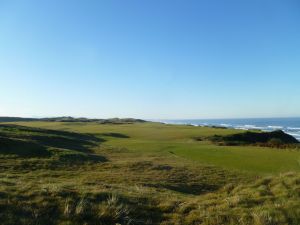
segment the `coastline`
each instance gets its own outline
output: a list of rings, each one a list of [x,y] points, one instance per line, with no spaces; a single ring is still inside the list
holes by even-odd
[[[212,127],[219,127],[243,130],[259,130],[269,132],[277,130],[281,130],[290,135],[291,135],[300,141],[300,118],[297,117],[293,118],[261,118],[239,119],[190,119],[192,120],[187,119],[177,120],[158,120],[155,122],[161,122],[166,124],[170,124],[198,126],[205,127],[205,126]]]

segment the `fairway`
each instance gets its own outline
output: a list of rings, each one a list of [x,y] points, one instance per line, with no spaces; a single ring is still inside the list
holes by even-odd
[[[174,148],[174,153],[179,156],[202,163],[206,163],[214,165],[224,167],[222,168],[230,169],[264,175],[290,171],[300,171],[300,155],[298,151],[290,150],[276,150],[267,148],[257,147],[231,147],[213,146],[204,144],[200,146],[190,145],[188,149],[183,146]]]
[[[194,141],[192,137],[206,137],[214,135],[227,135],[242,132],[242,130],[226,129],[203,127],[198,127],[183,125],[168,125],[156,123],[127,124],[123,125],[105,125],[94,123],[76,123],[48,122],[23,122],[18,124],[22,125],[52,129],[56,129],[94,134],[100,137],[105,137],[106,141],[104,145],[116,147],[125,148],[135,154],[155,153],[164,156],[169,154],[201,164],[211,165],[231,170],[239,171],[260,175],[277,174],[283,172],[296,171],[300,171],[300,151],[291,149],[279,149],[251,146],[218,146],[207,141]],[[126,135],[126,138],[120,138],[107,135],[106,134],[111,133]]]

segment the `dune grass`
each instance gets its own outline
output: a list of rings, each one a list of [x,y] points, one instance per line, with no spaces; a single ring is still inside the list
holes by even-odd
[[[214,135],[226,135],[245,131],[175,125],[165,125],[156,123],[112,124],[102,124],[91,122],[19,122],[7,127],[0,124],[0,136],[7,141],[21,141],[38,146],[51,154],[41,156],[37,154],[26,156],[20,154],[21,148],[9,155],[6,149],[0,149],[0,214],[1,224],[79,224],[177,224],[188,225],[201,224],[205,225],[230,224],[279,224],[299,224],[300,169],[299,162],[300,152],[293,149],[279,149],[250,146],[217,146],[204,138]],[[34,148],[25,144],[23,150],[29,152]],[[194,137],[203,137],[203,141],[195,141]]]

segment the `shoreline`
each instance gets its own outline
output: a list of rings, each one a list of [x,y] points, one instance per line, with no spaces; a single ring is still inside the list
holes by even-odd
[[[223,120],[219,119],[215,120],[161,120],[155,122],[160,122],[165,124],[182,125],[188,125],[198,127],[212,127],[226,129],[249,130],[257,130],[267,132],[269,132],[277,130],[281,130],[286,133],[294,137],[300,141],[300,118],[287,118],[284,120],[291,120],[295,119],[295,126],[289,123],[285,124],[283,120],[278,118],[278,121],[274,121],[274,118],[266,119],[233,119],[227,120],[229,119]],[[258,121],[262,124],[255,124],[256,121]]]

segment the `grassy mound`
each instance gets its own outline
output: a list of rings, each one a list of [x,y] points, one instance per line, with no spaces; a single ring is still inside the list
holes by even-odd
[[[16,155],[24,157],[35,157],[33,156],[40,157],[46,157],[51,155],[51,154],[47,149],[46,147],[40,145],[30,141],[21,140],[17,139],[2,137],[0,137],[0,154]]]
[[[0,124],[0,155],[14,155],[22,157],[48,157],[52,155],[57,155],[61,161],[75,161],[73,162],[83,161],[89,158],[92,160],[99,158],[91,154],[92,153],[91,148],[104,140],[87,134],[81,134],[73,132],[60,131],[36,128],[14,125],[8,125]]]
[[[147,122],[145,120],[130,118],[120,118],[100,119],[91,119],[82,117],[80,118],[76,118],[68,116],[62,116],[64,117],[60,117],[40,118],[31,118],[11,117],[0,117],[0,122],[31,122],[35,121],[60,122],[98,122],[102,124],[126,124],[139,123],[143,123]]]
[[[243,133],[239,133],[225,136],[220,136],[216,135],[211,137],[210,140],[211,140],[216,143],[220,144],[229,145],[251,145],[251,144],[267,146],[272,147],[285,147],[283,146],[298,144],[299,142],[297,139],[290,135],[285,133],[280,130],[276,130],[278,131],[268,132],[256,132],[248,131]]]

